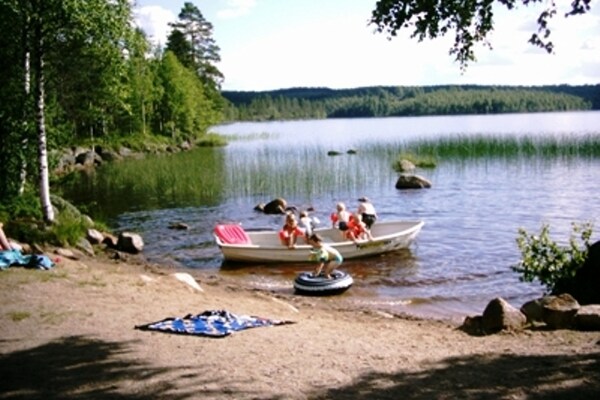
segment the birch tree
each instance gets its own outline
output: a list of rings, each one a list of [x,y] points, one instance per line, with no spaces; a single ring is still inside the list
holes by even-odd
[[[50,198],[50,191],[48,157],[48,138],[46,116],[46,88],[51,82],[55,84],[54,94],[59,93],[56,85],[62,72],[58,60],[65,59],[74,60],[84,54],[93,56],[84,58],[88,63],[88,67],[96,66],[95,75],[99,80],[79,89],[80,93],[92,92],[97,100],[92,106],[104,112],[114,105],[113,101],[120,98],[121,79],[125,68],[121,68],[123,56],[122,47],[126,42],[125,37],[131,33],[131,6],[128,0],[2,0],[0,18],[20,21],[12,35],[23,38],[20,44],[23,53],[31,58],[31,95],[34,108],[32,123],[35,127],[37,142],[37,174],[40,202],[44,220],[49,223],[53,222],[55,217]],[[28,87],[30,72],[23,66],[19,86]],[[15,59],[17,52],[12,52],[12,65],[16,62],[25,66],[28,58]],[[27,115],[23,115],[21,123],[25,125],[29,123]],[[11,85],[18,80],[13,73],[10,78]],[[95,118],[104,120],[105,115],[95,114]],[[85,75],[86,67],[79,69],[80,75]],[[66,49],[77,49],[73,53],[63,51]],[[26,136],[21,135],[21,140],[27,140]]]

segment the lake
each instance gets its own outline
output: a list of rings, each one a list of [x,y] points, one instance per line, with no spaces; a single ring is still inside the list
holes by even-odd
[[[391,167],[402,149],[415,143],[429,143],[473,137],[512,141],[554,138],[559,143],[582,137],[597,144],[600,139],[600,112],[555,113],[367,119],[346,119],[227,124],[211,129],[232,139],[229,146],[216,149],[200,149],[190,152],[106,165],[66,190],[65,197],[87,208],[92,215],[102,215],[116,231],[129,230],[141,233],[146,244],[144,253],[151,262],[212,271],[276,292],[293,293],[292,280],[299,271],[310,269],[311,264],[238,266],[225,264],[212,238],[212,230],[218,222],[239,222],[248,228],[280,228],[283,217],[265,215],[253,210],[255,205],[281,196],[299,208],[313,207],[322,224],[329,224],[329,215],[340,200],[355,210],[359,196],[370,197],[381,219],[421,219],[426,224],[410,249],[374,258],[344,262],[343,268],[353,275],[356,284],[342,296],[327,298],[322,301],[349,301],[380,310],[453,319],[481,313],[491,298],[502,297],[515,306],[543,294],[544,288],[536,283],[523,283],[511,268],[520,258],[515,241],[519,227],[538,233],[543,223],[549,224],[553,238],[566,243],[573,222],[597,222],[600,214],[600,158],[583,152],[574,154],[506,155],[495,153],[486,156],[466,150],[462,156],[438,159],[436,168],[415,171],[432,182],[432,189],[399,190],[394,187],[399,174]],[[185,231],[168,230],[169,223],[184,222],[191,228]],[[339,156],[327,156],[329,150],[339,151]],[[346,154],[351,148],[357,154]]]

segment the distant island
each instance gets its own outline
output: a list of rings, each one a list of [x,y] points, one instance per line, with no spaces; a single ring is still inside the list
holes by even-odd
[[[223,91],[222,95],[229,102],[225,108],[225,121],[254,121],[341,118],[357,118],[405,116],[518,113],[533,112],[596,110],[600,109],[600,84],[595,85],[511,86],[449,85],[431,86],[379,86],[348,89],[312,88],[293,88],[268,91]]]

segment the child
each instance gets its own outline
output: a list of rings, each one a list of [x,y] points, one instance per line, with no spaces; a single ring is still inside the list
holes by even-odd
[[[320,275],[325,266],[324,277],[331,280],[331,273],[335,268],[340,266],[343,261],[342,255],[335,249],[323,243],[322,238],[317,234],[313,234],[308,238],[309,243],[313,248],[314,259],[320,263],[315,269],[313,273],[315,277]]]
[[[295,215],[289,211],[286,215],[285,223],[279,233],[280,239],[283,245],[291,249],[295,248],[296,242],[298,237],[304,236],[304,232],[299,228]]]
[[[373,238],[366,224],[362,220],[360,214],[351,215],[350,219],[346,233],[346,237],[351,240],[358,245],[357,241],[366,239],[373,240]]]
[[[377,214],[375,209],[373,205],[367,197],[362,197],[358,199],[359,203],[357,214],[360,215],[362,222],[366,225],[366,229],[370,231],[372,226],[375,222],[377,218]]]
[[[318,223],[318,220],[309,216],[307,211],[301,211],[299,215],[299,219],[302,226],[304,230],[305,237],[308,239],[312,234],[315,227],[315,224]]]
[[[344,233],[348,228],[348,223],[350,222],[350,218],[351,214],[347,211],[344,203],[341,202],[336,204],[336,212],[331,214],[332,227],[337,227],[341,231],[343,236],[346,237]]]

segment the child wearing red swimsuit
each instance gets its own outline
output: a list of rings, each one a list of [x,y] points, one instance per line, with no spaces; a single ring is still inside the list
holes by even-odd
[[[293,213],[288,213],[286,216],[285,224],[279,232],[279,237],[283,245],[288,247],[290,249],[294,248],[298,237],[304,237],[304,232],[298,225],[297,221]]]

